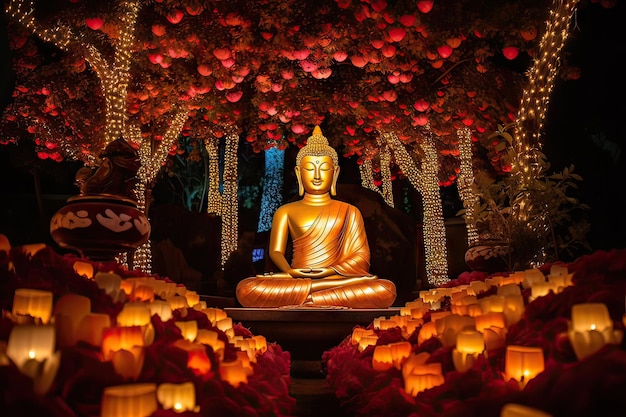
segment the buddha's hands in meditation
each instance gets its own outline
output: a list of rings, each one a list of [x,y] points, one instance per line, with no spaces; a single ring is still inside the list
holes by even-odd
[[[288,272],[292,277],[299,278],[309,278],[313,279],[326,278],[332,278],[333,275],[338,276],[335,270],[331,268],[296,268],[294,269],[289,269]]]

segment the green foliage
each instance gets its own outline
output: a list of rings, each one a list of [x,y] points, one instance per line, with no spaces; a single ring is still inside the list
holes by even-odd
[[[515,174],[497,178],[484,171],[476,173],[472,191],[479,197],[472,218],[466,219],[476,225],[481,241],[490,241],[508,244],[510,249],[508,263],[510,270],[519,270],[550,261],[572,259],[580,255],[582,251],[591,251],[586,239],[589,229],[589,225],[586,218],[589,207],[579,201],[575,194],[582,177],[574,172],[574,166],[565,167],[562,171],[546,174],[550,167],[544,154],[537,150],[533,154],[538,167],[538,174],[526,184]],[[508,144],[512,144],[512,136],[506,132],[507,127],[499,126],[499,130],[493,136],[501,136]]]

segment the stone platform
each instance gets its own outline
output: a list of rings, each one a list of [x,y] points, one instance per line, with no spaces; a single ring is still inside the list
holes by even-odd
[[[399,314],[400,308],[368,309],[304,308],[293,308],[224,308],[228,316],[236,323],[240,323],[254,334],[264,336],[268,343],[276,342],[286,351],[290,352],[292,363],[292,376],[297,377],[303,376],[309,378],[324,377],[321,371],[321,361],[323,352],[336,346],[350,334],[355,326],[367,327],[377,317],[387,317]]]

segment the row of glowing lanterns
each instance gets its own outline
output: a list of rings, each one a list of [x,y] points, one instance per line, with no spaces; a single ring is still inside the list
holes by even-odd
[[[554,265],[547,277],[539,269],[531,269],[489,279],[455,287],[431,289],[420,292],[420,297],[400,308],[399,315],[388,317],[379,317],[373,321],[371,328],[355,327],[351,335],[351,343],[361,352],[373,345],[372,368],[382,372],[394,367],[402,372],[405,391],[414,397],[421,392],[445,383],[445,376],[442,372],[442,363],[429,362],[430,354],[426,352],[415,353],[409,340],[382,345],[377,345],[378,337],[375,331],[399,327],[406,340],[418,328],[417,341],[418,345],[433,337],[437,337],[444,347],[451,348],[454,367],[459,372],[470,370],[479,355],[486,355],[494,349],[505,347],[507,328],[519,321],[525,309],[521,288],[531,288],[530,300],[546,295],[551,291],[558,293],[571,284],[572,276],[564,266]],[[621,344],[623,332],[615,329],[606,305],[601,303],[582,303],[573,305],[568,330],[568,337],[579,360],[597,351],[607,344]],[[504,380],[516,380],[521,390],[533,378],[544,371],[544,353],[541,347],[507,345],[503,375]],[[502,409],[501,417],[543,417],[550,416],[542,411],[516,404],[508,404]],[[493,286],[497,287],[496,294],[480,298],[476,296]],[[444,296],[450,297],[450,310],[441,310],[441,302]],[[424,323],[424,317],[430,310],[430,321]],[[626,313],[623,319],[626,325]]]
[[[224,362],[225,343],[218,331],[199,328],[196,320],[182,320],[173,322],[180,329],[182,337],[173,344],[187,352],[187,366],[197,374],[208,374],[212,366],[205,347],[210,345],[219,360],[218,373],[221,379],[236,387],[249,381],[257,355],[267,351],[267,340],[258,334],[245,338],[234,333],[232,320],[223,309],[207,307],[196,292],[188,290],[182,285],[153,277],[133,277],[124,279],[115,273],[101,272],[93,273],[93,267],[89,262],[75,261],[74,270],[94,280],[98,286],[115,300],[124,302],[121,311],[114,319],[108,314],[91,312],[91,299],[81,295],[67,293],[54,302],[52,292],[38,289],[20,288],[15,291],[11,313],[5,312],[15,322],[4,350],[0,348],[0,366],[6,366],[12,361],[22,373],[32,378],[35,392],[46,395],[52,385],[60,364],[60,347],[75,345],[80,342],[99,347],[101,360],[111,362],[115,370],[128,384],[106,387],[103,391],[101,405],[101,417],[121,416],[134,417],[149,416],[159,408],[179,412],[200,411],[195,398],[195,386],[191,381],[178,383],[134,383],[140,374],[144,363],[144,349],[154,341],[155,332],[150,319],[155,313],[164,322],[174,319],[173,311],[181,309],[179,317],[184,317],[190,308],[203,312],[214,327],[224,333],[230,343],[239,348],[236,360]]]

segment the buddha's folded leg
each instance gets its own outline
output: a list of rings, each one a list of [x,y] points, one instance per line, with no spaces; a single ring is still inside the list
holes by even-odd
[[[311,279],[307,278],[269,278],[251,277],[243,280],[236,286],[236,296],[240,304],[245,307],[278,307],[292,305],[301,305],[306,301],[311,289]]]
[[[396,298],[396,288],[393,282],[383,279],[374,280],[313,292],[309,299],[314,305],[342,306],[352,308],[386,308],[392,305]]]

